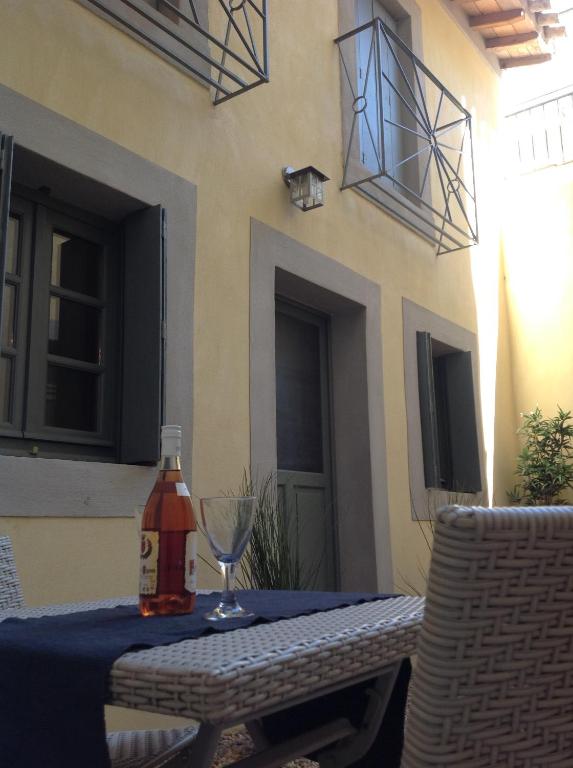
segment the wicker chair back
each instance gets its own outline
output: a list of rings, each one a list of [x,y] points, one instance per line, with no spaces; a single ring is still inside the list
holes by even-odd
[[[492,509],[451,507],[441,510],[437,516],[424,619],[418,646],[418,660],[411,690],[402,768],[454,767],[459,768],[564,768],[573,766],[573,507],[515,508]]]
[[[10,538],[6,536],[0,536],[0,610],[5,609],[18,608],[24,605],[23,597],[20,583],[16,569],[13,553],[12,544]]]

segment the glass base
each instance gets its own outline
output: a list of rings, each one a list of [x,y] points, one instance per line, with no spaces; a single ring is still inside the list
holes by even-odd
[[[206,620],[213,621],[236,618],[245,618],[254,617],[253,613],[243,608],[236,603],[227,604],[221,602],[211,611],[205,614],[204,617]]]

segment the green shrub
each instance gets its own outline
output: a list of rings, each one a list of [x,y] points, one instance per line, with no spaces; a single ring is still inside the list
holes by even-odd
[[[565,490],[573,487],[573,419],[570,411],[565,411],[559,405],[557,415],[551,418],[544,418],[538,406],[531,412],[522,414],[523,423],[518,432],[524,439],[523,447],[517,458],[517,468],[515,472],[522,480],[508,494],[510,502],[528,505],[554,505],[567,503],[562,495]]]
[[[297,543],[297,535],[304,535],[304,530],[297,530],[293,523],[294,519],[293,510],[285,509],[278,491],[276,473],[270,473],[262,478],[254,479],[248,471],[244,471],[242,481],[238,489],[234,489],[224,494],[230,496],[255,496],[257,500],[257,508],[250,542],[240,562],[240,572],[236,579],[240,589],[281,590],[300,590],[316,588],[317,578],[324,553],[318,551],[314,561],[310,563],[302,563]],[[199,555],[200,559],[214,571],[218,571],[212,560]]]

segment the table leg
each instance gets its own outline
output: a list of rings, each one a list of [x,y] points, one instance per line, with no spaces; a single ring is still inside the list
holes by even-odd
[[[385,669],[364,688],[362,695],[367,697],[368,702],[357,722],[353,724],[343,716],[331,716],[321,723],[306,723],[306,727],[296,727],[292,733],[282,734],[283,738],[269,740],[265,735],[264,719],[261,726],[255,722],[246,724],[253,737],[257,748],[256,753],[231,764],[237,768],[277,768],[292,759],[306,755],[319,762],[322,768],[343,768],[361,760],[379,736],[380,727],[403,662],[396,662]],[[188,762],[177,764],[172,768],[209,768],[214,758],[218,741],[224,726],[202,723],[188,755]],[[285,731],[292,712],[288,708],[280,711],[280,719]],[[340,693],[343,701],[346,693],[344,688]],[[316,707],[317,701],[312,701],[309,706]],[[408,665],[406,680],[409,675]]]
[[[367,693],[369,700],[360,725],[356,734],[333,746],[327,748],[313,757],[318,762],[321,768],[343,768],[351,765],[367,753],[377,736],[401,667],[401,661],[390,667],[379,676],[372,687],[368,689]]]
[[[208,768],[213,761],[219,739],[223,730],[222,726],[205,723],[201,723],[198,732],[190,751],[188,764],[189,768]]]

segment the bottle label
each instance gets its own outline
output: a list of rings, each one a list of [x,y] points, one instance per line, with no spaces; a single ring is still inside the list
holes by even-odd
[[[140,567],[140,594],[151,596],[157,594],[158,576],[159,538],[159,531],[142,531],[141,538]]]
[[[176,482],[175,484],[176,488],[176,492],[178,496],[183,496],[190,497],[190,494],[188,489],[185,483],[183,482]]]
[[[186,554],[185,559],[186,563],[185,576],[185,589],[191,593],[196,593],[196,565],[197,557],[196,553],[197,549],[197,535],[196,531],[188,531],[186,538]]]

